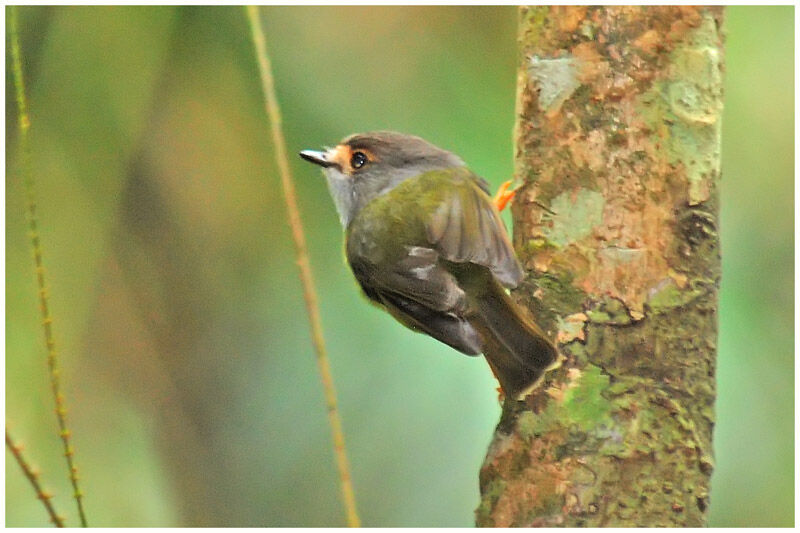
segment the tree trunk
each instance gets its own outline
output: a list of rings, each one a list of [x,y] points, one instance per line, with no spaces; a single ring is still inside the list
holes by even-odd
[[[481,504],[476,512],[478,526],[705,526],[709,499],[714,418],[717,299],[720,271],[718,221],[723,50],[722,7],[569,7],[521,8],[516,139],[516,178],[523,183],[514,203],[515,247],[530,276],[515,294],[558,341],[563,361],[525,401],[506,408],[480,473]]]

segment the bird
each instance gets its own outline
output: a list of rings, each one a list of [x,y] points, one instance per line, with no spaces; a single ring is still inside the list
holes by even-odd
[[[411,330],[424,333],[468,356],[484,355],[506,398],[523,399],[557,360],[557,349],[540,327],[511,298],[506,289],[516,288],[525,276],[486,181],[471,171],[461,158],[418,137],[386,130],[349,135],[332,148],[300,151],[300,157],[321,167],[344,231],[346,261],[365,296]],[[497,196],[498,203],[505,203],[514,194],[505,191],[508,181]]]

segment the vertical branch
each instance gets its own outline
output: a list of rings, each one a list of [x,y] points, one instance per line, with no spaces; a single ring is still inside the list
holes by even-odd
[[[38,499],[41,500],[49,515],[52,523],[59,527],[65,527],[64,520],[56,511],[51,501],[52,495],[44,491],[39,481],[39,473],[34,471],[30,465],[25,459],[22,453],[22,445],[15,443],[6,428],[5,438],[6,446],[11,452],[26,477],[32,486]]]
[[[347,457],[342,426],[338,412],[336,395],[324,340],[314,284],[308,256],[306,243],[296,198],[296,194],[290,171],[282,128],[282,120],[273,81],[271,66],[266,46],[266,41],[256,6],[246,6],[246,12],[250,25],[264,93],[266,112],[270,120],[272,136],[295,249],[304,298],[310,324],[312,340],[323,385],[339,474],[341,489],[348,526],[360,527],[360,521],[358,517]]]
[[[700,526],[706,523],[712,467],[717,325],[717,297],[720,275],[718,220],[723,55],[722,7],[610,7],[564,6],[521,8],[515,169],[524,186],[518,191],[513,209],[516,249],[531,278],[516,292],[557,340],[565,360],[528,399],[501,421],[480,473],[482,501],[477,513],[478,526]]]
[[[9,6],[9,22],[12,62],[12,70],[18,114],[19,142],[19,155],[26,195],[28,226],[30,240],[34,258],[42,323],[45,339],[51,388],[55,401],[57,422],[67,464],[74,497],[76,501],[82,527],[88,527],[82,501],[83,495],[79,487],[77,467],[74,462],[74,449],[70,441],[70,432],[66,419],[67,409],[61,385],[61,375],[54,338],[42,255],[42,247],[39,234],[35,188],[35,184],[32,167],[29,134],[31,124],[28,110],[22,66],[18,22],[18,6]]]

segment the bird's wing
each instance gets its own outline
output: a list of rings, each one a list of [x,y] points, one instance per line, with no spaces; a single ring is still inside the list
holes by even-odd
[[[408,198],[420,199],[425,204],[412,204],[396,201],[397,196],[386,195],[371,202],[353,222],[348,231],[346,253],[353,272],[364,292],[370,299],[383,306],[399,321],[412,329],[423,332],[467,354],[479,354],[482,350],[480,335],[469,322],[469,303],[463,289],[450,269],[456,263],[471,263],[486,267],[503,286],[513,287],[518,284],[523,274],[501,220],[486,190],[485,182],[464,168],[429,172],[398,186],[398,192]]]
[[[511,288],[516,287],[523,277],[523,271],[517,259],[504,225],[490,197],[487,193],[485,181],[464,169],[465,173],[458,176],[459,183],[449,193],[441,195],[441,200],[426,222],[426,232],[431,247],[445,259],[454,263],[473,263],[486,267],[503,286]]]
[[[408,245],[399,260],[377,264],[366,255],[349,254],[349,262],[355,276],[367,297],[386,308],[397,320],[413,330],[423,332],[468,355],[481,354],[481,342],[478,334],[464,316],[468,306],[466,296],[452,275],[439,262],[439,254],[433,249]]]
[[[480,336],[470,322],[463,318],[449,313],[438,312],[416,301],[394,292],[382,290],[377,292],[384,307],[400,322],[411,329],[425,333],[467,355],[479,355],[483,350]]]

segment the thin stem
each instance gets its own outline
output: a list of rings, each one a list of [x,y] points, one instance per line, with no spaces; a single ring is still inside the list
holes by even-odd
[[[323,385],[332,435],[347,523],[351,527],[360,527],[348,463],[342,426],[338,413],[336,395],[325,346],[315,288],[311,271],[305,238],[288,161],[280,111],[275,91],[270,61],[267,50],[265,37],[256,6],[246,6],[245,8],[251,29],[265,100],[265,108],[271,124],[272,137],[296,253],[303,293],[310,324],[312,340]]]
[[[64,520],[56,511],[51,500],[53,496],[43,490],[39,481],[39,473],[34,471],[30,465],[25,459],[22,453],[22,445],[16,444],[13,440],[6,427],[5,440],[8,449],[9,449],[36,493],[37,498],[41,500],[51,518],[51,522],[58,527],[65,527]]]
[[[74,450],[70,442],[70,431],[67,424],[65,400],[61,389],[60,372],[52,327],[52,318],[50,312],[38,225],[35,186],[31,162],[29,132],[31,124],[28,110],[22,66],[18,26],[18,7],[9,5],[9,23],[11,46],[13,79],[18,110],[19,152],[26,196],[29,236],[34,257],[41,315],[47,351],[47,360],[50,377],[50,383],[56,406],[55,410],[71,483],[82,526],[87,528],[87,523],[82,502],[83,495],[78,485],[78,472],[74,462]]]

